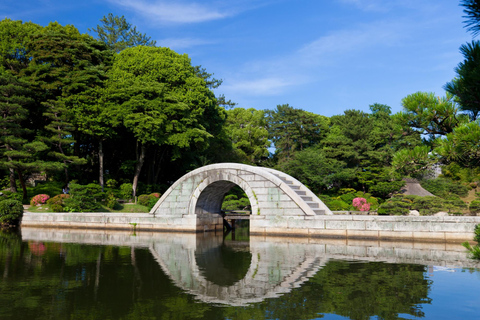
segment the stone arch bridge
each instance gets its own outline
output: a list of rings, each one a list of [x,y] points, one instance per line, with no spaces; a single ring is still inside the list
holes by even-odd
[[[316,216],[331,215],[332,213],[319,198],[298,180],[282,172],[273,169],[234,163],[223,163],[205,166],[189,172],[173,184],[162,196],[150,212],[157,219],[163,219],[163,223],[169,225],[171,230],[192,231],[223,230],[223,219],[221,215],[221,207],[225,194],[236,185],[243,189],[251,203],[252,213],[250,219],[250,232],[255,233],[263,233],[268,230],[290,228],[304,228],[311,225]]]

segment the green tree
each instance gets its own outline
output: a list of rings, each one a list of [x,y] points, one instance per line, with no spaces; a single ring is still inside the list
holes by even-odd
[[[471,122],[455,128],[453,132],[448,134],[444,139],[437,139],[438,145],[435,151],[442,157],[443,161],[447,163],[456,162],[468,168],[474,168],[480,166],[480,127],[478,121],[476,122]]]
[[[269,155],[268,148],[270,144],[268,140],[268,132],[266,128],[266,123],[264,115],[264,111],[252,109],[235,108],[227,111],[227,119],[225,125],[226,134],[233,144],[233,150],[236,160],[244,163],[253,164],[258,164]]]
[[[392,162],[392,167],[395,173],[416,178],[417,177],[421,177],[437,160],[430,152],[430,147],[426,145],[422,146],[417,146],[412,149],[403,149],[398,151],[394,156]]]
[[[98,147],[98,157],[99,171],[98,180],[103,192],[104,188],[104,142],[112,138],[116,133],[115,129],[119,124],[119,118],[109,113],[112,111],[107,108],[106,97],[106,93],[103,87],[98,86],[79,94],[75,95],[72,99],[72,110],[74,113],[73,123],[78,131],[92,138]]]
[[[320,141],[327,133],[329,121],[327,117],[319,115],[289,106],[288,104],[278,105],[275,110],[266,110],[267,126],[270,139],[274,145],[276,155],[280,160],[291,157],[293,153],[314,145]]]
[[[135,196],[139,178],[148,148],[167,146],[171,147],[173,159],[181,156],[182,151],[204,150],[213,136],[211,132],[219,125],[223,124],[224,114],[217,105],[213,92],[207,87],[205,81],[197,75],[187,55],[180,55],[167,48],[161,48],[139,46],[123,50],[115,59],[107,85],[109,107],[115,115],[119,117],[122,124],[135,138],[138,145],[137,156],[132,188]]]
[[[460,109],[468,114],[471,120],[475,121],[478,117],[480,110],[480,59],[480,44],[477,40],[470,43],[464,44],[460,47],[460,51],[464,57],[464,61],[459,63],[457,67],[455,68],[456,76],[452,81],[447,83],[444,87],[445,90],[456,97],[460,105]]]
[[[79,165],[87,162],[74,153],[71,147],[75,147],[75,137],[76,129],[73,124],[74,112],[73,106],[77,101],[77,95],[84,94],[88,90],[101,85],[105,77],[105,69],[110,60],[111,55],[102,43],[85,34],[81,35],[74,26],[62,26],[57,23],[50,23],[46,28],[31,37],[27,44],[31,60],[27,68],[23,69],[20,74],[25,77],[34,85],[44,110],[42,115],[48,119],[43,136],[43,140],[52,147],[50,155],[55,159],[63,164],[66,182],[69,180],[68,168],[70,164]]]
[[[463,12],[467,15],[463,17],[467,19],[464,21],[466,29],[470,32],[475,36],[479,35],[480,29],[480,1],[476,0],[461,0],[460,5],[464,7]]]
[[[0,21],[0,69],[7,70],[15,74],[28,66],[30,59],[29,51],[26,44],[32,35],[44,29],[39,25],[29,22],[24,23],[18,20],[11,20],[7,18]]]
[[[133,29],[131,24],[127,22],[124,16],[119,17],[110,13],[101,19],[100,18],[101,25],[97,25],[97,27],[89,30],[97,34],[98,39],[107,45],[112,50],[118,53],[128,47],[133,47],[141,45],[146,46],[156,46],[156,41],[137,31],[135,25]]]
[[[311,147],[301,151],[295,152],[291,158],[281,163],[278,168],[288,174],[295,177],[317,194],[322,192],[333,186],[341,185],[345,178],[345,174],[344,170],[345,166],[344,162],[331,158],[327,158],[324,151],[318,147]]]
[[[403,113],[399,114],[403,117],[404,122],[424,135],[428,135],[431,141],[438,136],[452,132],[454,127],[468,120],[459,113],[459,109],[452,97],[448,93],[446,97],[435,97],[434,93],[417,92],[402,99]]]
[[[8,169],[9,173],[10,189],[13,192],[17,192],[15,173],[16,172],[22,187],[23,193],[23,198],[26,198],[27,192],[24,177],[25,172],[34,171],[41,171],[48,167],[45,163],[35,158],[36,154],[49,148],[45,144],[39,141],[28,141],[28,134],[32,131],[27,129],[28,123],[29,111],[28,107],[33,103],[32,93],[28,85],[9,73],[0,71],[0,168]]]

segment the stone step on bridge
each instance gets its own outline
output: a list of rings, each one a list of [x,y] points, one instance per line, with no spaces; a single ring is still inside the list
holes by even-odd
[[[282,172],[273,169],[234,163],[222,163],[202,167],[188,173],[175,182],[164,194],[150,212],[157,219],[163,219],[164,223],[170,226],[170,230],[192,231],[219,230],[223,229],[223,219],[221,213],[221,206],[225,196],[231,188],[237,185],[247,194],[252,210],[250,228],[250,232],[265,232],[265,228],[285,227],[288,221],[307,225],[309,220],[316,216],[331,215],[332,213],[319,198],[298,180]]]

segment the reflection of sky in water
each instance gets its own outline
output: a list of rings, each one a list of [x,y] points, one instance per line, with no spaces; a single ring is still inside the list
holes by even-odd
[[[431,288],[431,292],[429,295],[432,300],[432,304],[423,306],[427,319],[466,319],[471,320],[480,318],[479,308],[480,304],[480,270],[454,269],[455,272],[435,272],[443,269],[434,269],[434,273],[426,276],[433,281]],[[451,309],[455,310],[454,316],[452,317]]]

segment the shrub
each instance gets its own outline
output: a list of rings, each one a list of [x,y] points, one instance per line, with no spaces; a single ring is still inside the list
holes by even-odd
[[[151,195],[143,194],[138,197],[138,202],[140,205],[147,206],[150,200],[153,199],[158,199]]]
[[[48,199],[46,203],[50,205],[56,204],[64,206],[64,200],[70,196],[67,194],[59,194],[55,196],[49,199]]]
[[[419,211],[421,215],[430,215],[446,209],[443,199],[442,199],[438,197],[430,196],[427,196],[423,197],[417,197],[413,203],[412,208],[413,210],[417,210]]]
[[[410,204],[409,204],[401,199],[395,198],[393,198],[388,201],[380,205],[379,209],[377,211],[379,215],[405,215],[409,213],[410,208]]]
[[[109,188],[116,188],[116,187],[118,183],[115,179],[108,179],[105,184],[107,184],[105,185]]]
[[[113,192],[108,192],[106,197],[105,199],[105,203],[106,207],[111,209],[115,209],[118,205],[119,204]]]
[[[68,207],[68,211],[79,212],[88,212],[95,211],[100,208],[100,203],[104,196],[100,186],[96,184],[92,184],[84,185],[70,183],[70,197],[66,198],[64,202],[67,210]]]
[[[352,204],[354,208],[358,211],[369,211],[370,209],[370,205],[365,198],[357,197],[352,200]]]
[[[237,195],[233,194],[228,194],[230,195],[225,196],[224,200],[222,204],[222,210],[230,211],[233,210],[241,210],[250,205],[250,203],[247,197],[240,197],[240,199]]]
[[[480,243],[480,224],[478,224],[475,226],[474,233],[475,233],[474,240],[475,241],[478,243]]]
[[[23,198],[23,197],[22,193],[18,192],[15,193],[10,191],[11,190],[6,190],[2,191],[3,195],[1,196],[0,197],[0,201],[8,199],[12,200],[16,200],[22,202]]]
[[[0,225],[18,225],[23,214],[23,206],[20,201],[8,199],[0,202]]]
[[[329,209],[333,211],[345,211],[350,209],[350,205],[342,200],[337,198],[338,199],[332,199],[326,204]]]
[[[154,207],[158,200],[158,199],[154,197],[155,198],[150,199],[147,205],[149,211]]]
[[[160,199],[161,194],[157,192],[153,192],[155,193],[152,193],[149,195],[153,196],[158,199],[159,197]]]
[[[120,194],[121,198],[125,200],[129,200],[132,198],[133,194],[133,187],[131,183],[125,183],[120,186]]]
[[[377,209],[379,205],[378,199],[375,197],[370,197],[368,198],[367,199],[367,203],[371,204],[370,205],[370,209],[373,210]]]
[[[49,195],[45,194],[38,194],[31,199],[30,204],[30,205],[35,206],[39,205],[40,204],[45,204],[46,202],[50,197]]]
[[[480,200],[474,200],[470,203],[469,208],[469,209],[471,213],[475,213],[475,214],[480,212]]]
[[[50,205],[50,210],[54,212],[64,212],[64,207],[60,204],[55,203]]]
[[[426,180],[421,182],[421,186],[433,194],[440,197],[445,197],[452,193],[462,197],[468,196],[468,187],[458,182],[454,182],[449,179],[441,178]]]

